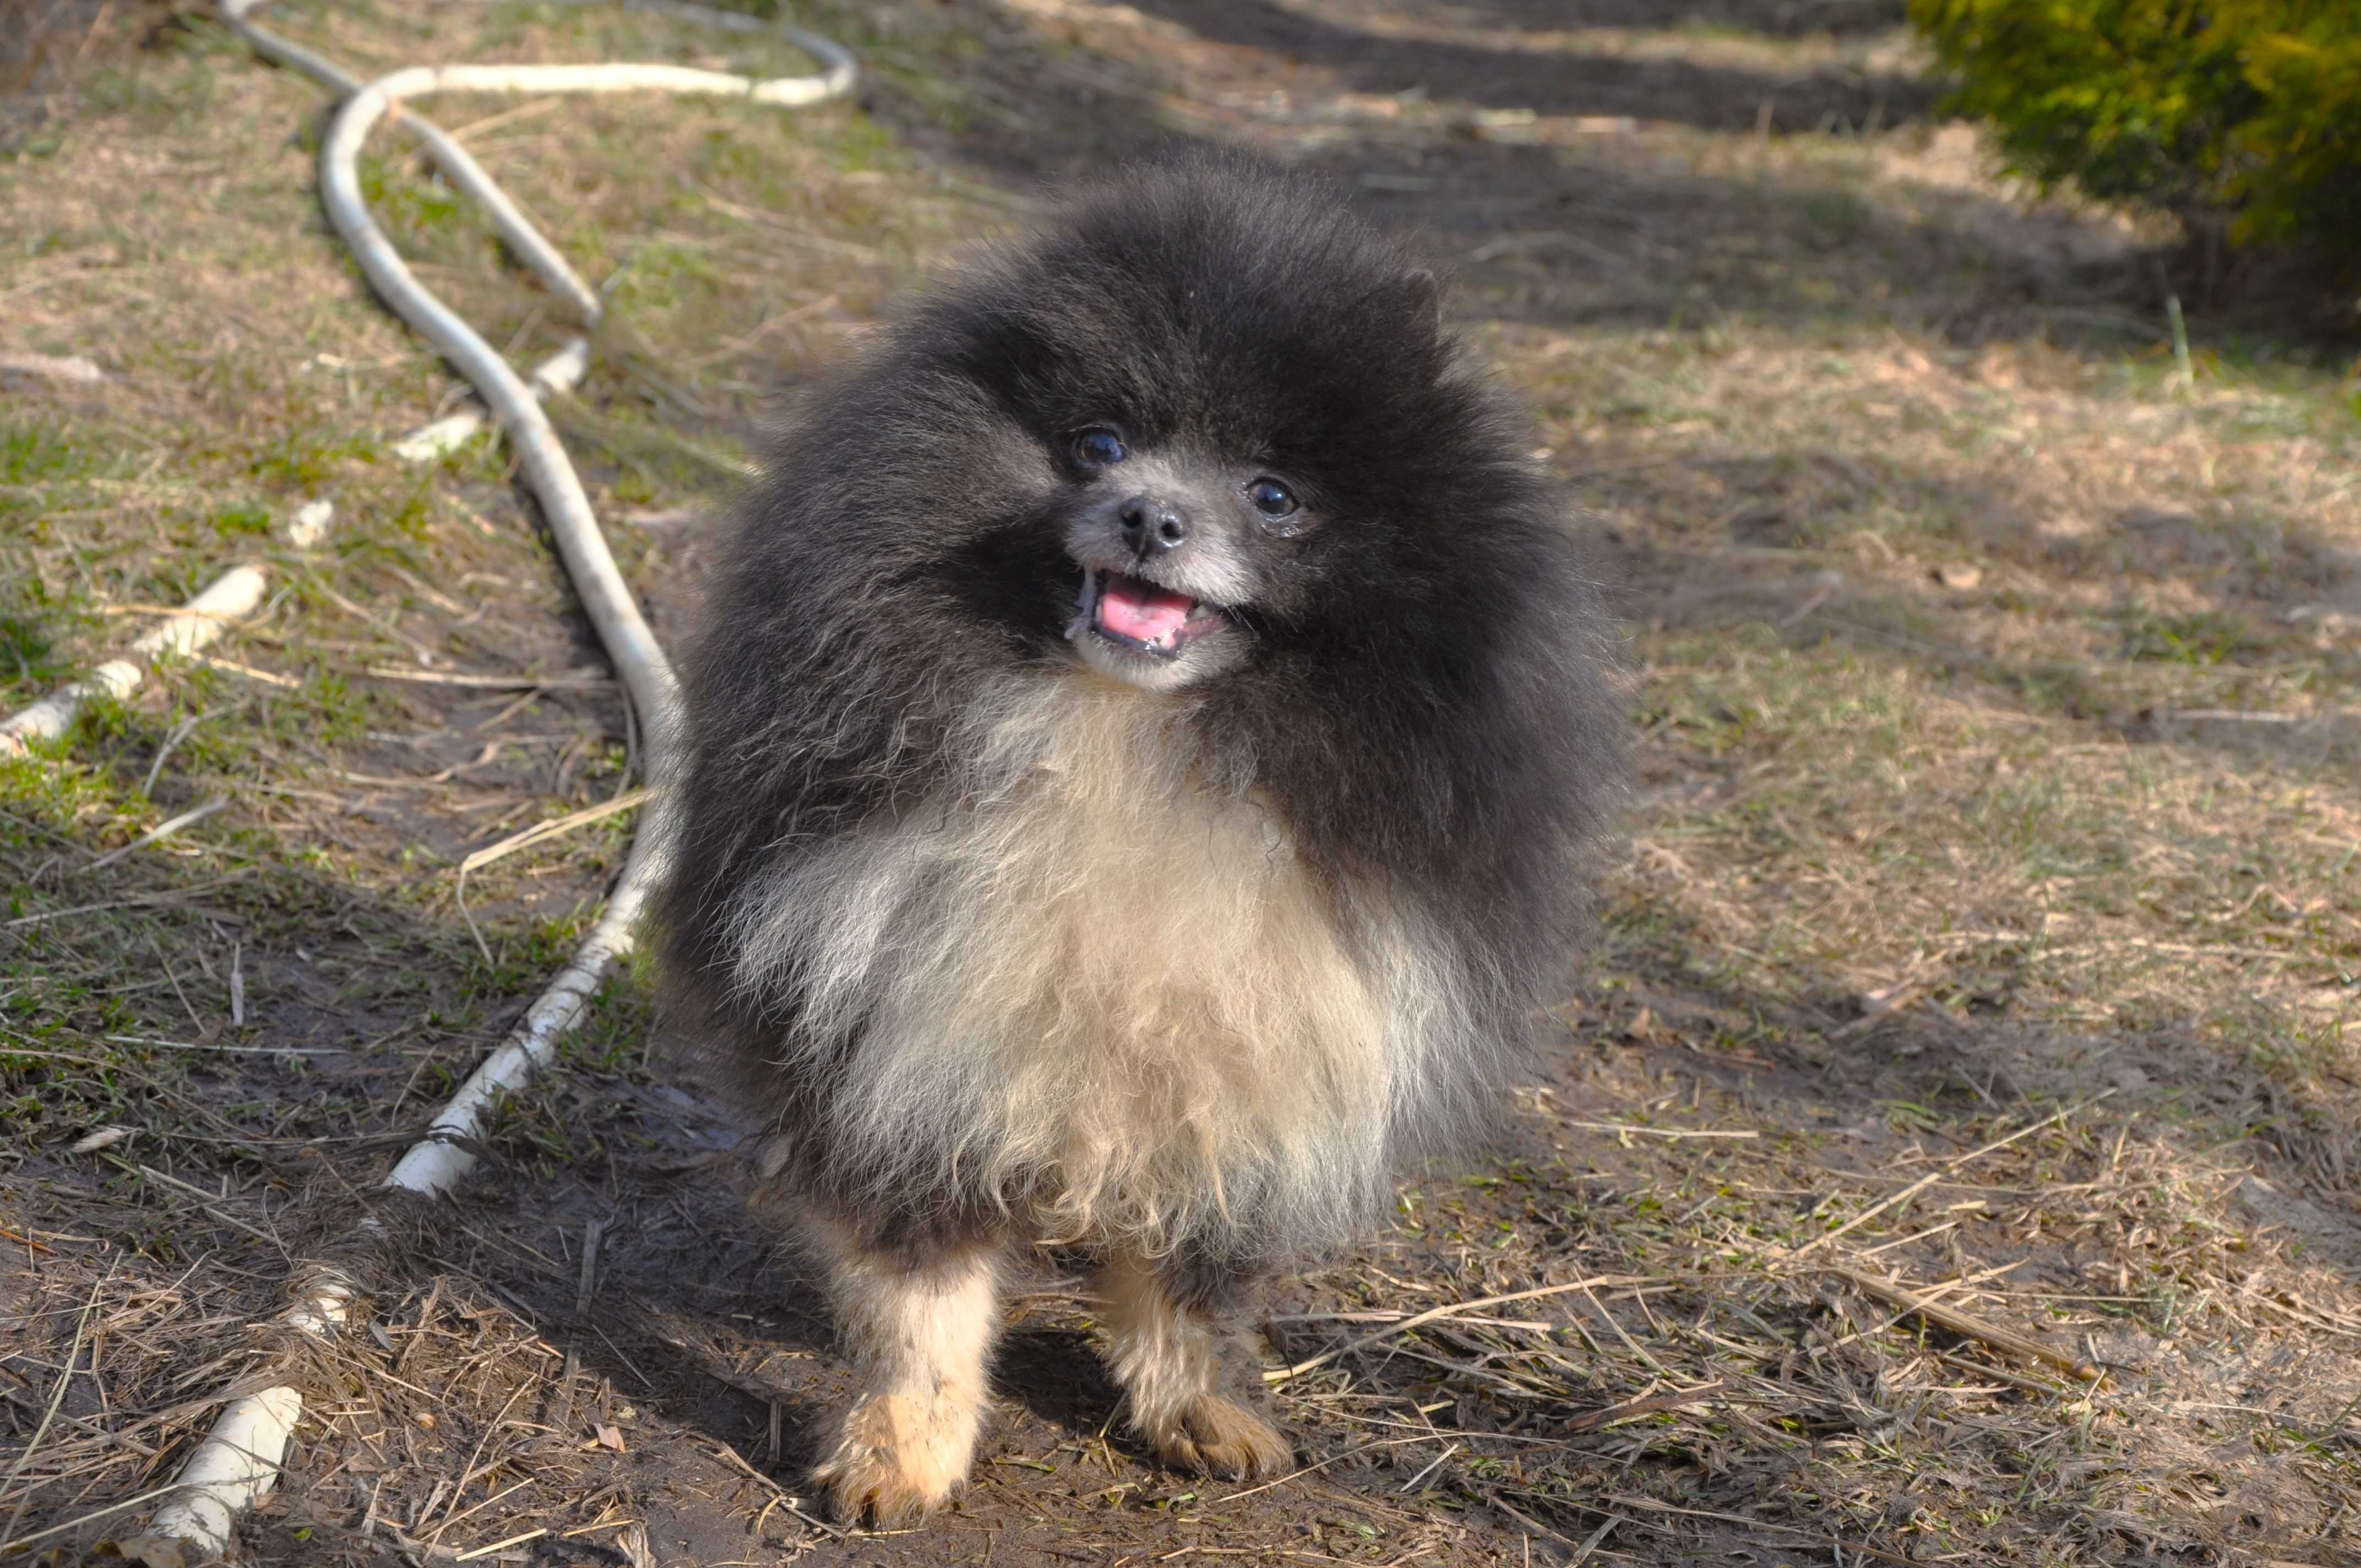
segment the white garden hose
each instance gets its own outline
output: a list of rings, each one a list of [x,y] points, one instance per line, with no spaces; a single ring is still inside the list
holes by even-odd
[[[65,735],[88,700],[102,696],[121,701],[144,683],[148,663],[161,654],[192,655],[215,640],[229,624],[251,614],[261,601],[268,579],[264,566],[251,562],[236,565],[181,607],[136,639],[125,654],[109,660],[86,674],[0,721],[0,751],[18,752],[36,740],[52,740]]]
[[[263,0],[219,0],[227,23],[261,55],[308,74],[345,97],[322,151],[322,196],[330,216],[383,300],[439,349],[478,390],[516,450],[576,589],[640,717],[652,773],[668,751],[675,684],[671,669],[603,541],[581,483],[540,405],[538,394],[579,378],[588,343],[577,338],[527,379],[475,330],[420,284],[368,211],[359,190],[356,160],[370,129],[390,113],[422,142],[445,176],[484,205],[508,247],[575,309],[585,330],[598,323],[599,300],[458,143],[427,122],[398,110],[400,101],[443,92],[557,93],[648,91],[734,96],[785,108],[816,104],[847,93],[856,77],[853,59],[832,41],[787,27],[777,29],[825,67],[818,75],[767,80],[668,65],[450,66],[403,69],[366,85],[328,60],[256,25],[249,16]],[[614,962],[627,953],[662,850],[655,833],[641,832],[602,916],[571,960],[394,1168],[387,1185],[425,1196],[449,1192],[473,1166],[491,1106],[548,1064],[557,1041],[579,1018]],[[236,1514],[269,1490],[302,1409],[301,1392],[287,1385],[233,1401],[180,1473],[180,1492],[127,1548],[220,1554],[227,1549]],[[352,1288],[331,1272],[313,1272],[286,1320],[303,1332],[325,1335],[343,1321]],[[636,0],[632,6],[745,32],[770,27],[751,16],[650,0]]]
[[[235,565],[186,603],[134,640],[125,652],[0,721],[0,755],[21,753],[33,742],[55,740],[68,733],[83,706],[95,696],[122,701],[143,683],[149,664],[161,655],[193,656],[260,605],[268,582],[268,565],[253,560]],[[280,532],[284,543],[306,551],[323,539],[333,515],[333,503],[316,499],[299,510]]]

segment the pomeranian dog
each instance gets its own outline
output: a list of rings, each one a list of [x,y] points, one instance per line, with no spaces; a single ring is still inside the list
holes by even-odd
[[[1132,1429],[1168,1464],[1235,1478],[1279,1472],[1290,1446],[1223,1376],[1224,1324],[1259,1276],[1348,1242],[1384,1211],[1397,1168],[1482,1131],[1581,935],[1585,848],[1618,781],[1605,613],[1522,422],[1442,327],[1436,278],[1312,181],[1238,157],[1145,166],[1081,195],[1053,231],[993,253],[928,296],[801,410],[722,548],[702,631],[685,667],[678,762],[666,784],[672,861],[657,911],[666,962],[697,1035],[770,1127],[762,1173],[817,1263],[864,1384],[814,1477],[841,1518],[895,1524],[939,1502],[964,1479],[978,1432],[1004,1276],[1043,1248],[1093,1271],[1109,1364]]]

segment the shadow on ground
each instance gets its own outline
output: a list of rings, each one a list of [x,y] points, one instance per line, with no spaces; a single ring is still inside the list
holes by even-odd
[[[1280,5],[1266,0],[1152,0],[1141,9],[1187,27],[1200,38],[1312,63],[1354,92],[1377,94],[1420,93],[1433,99],[1546,115],[1624,115],[1686,124],[1707,130],[1874,128],[1922,115],[1933,104],[1934,90],[1914,74],[1834,65],[1796,73],[1777,73],[1598,47],[1583,30],[1595,27],[1686,28],[1698,37],[1720,23],[1719,7],[1666,5],[1652,17],[1613,22],[1598,14],[1612,7],[1570,7],[1545,34],[1531,25],[1551,20],[1538,6],[1522,13],[1527,29],[1467,42],[1438,29],[1378,29],[1338,20],[1340,9]]]

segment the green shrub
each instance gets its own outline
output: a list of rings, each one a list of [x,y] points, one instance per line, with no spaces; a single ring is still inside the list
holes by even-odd
[[[2233,240],[2296,240],[2316,244],[2345,269],[2361,270],[2361,0],[1911,0],[1911,15],[1957,79],[1951,108],[1993,122],[2011,167],[2049,186],[2070,178],[2095,198],[2145,203],[2175,213],[2198,234],[2226,226]]]

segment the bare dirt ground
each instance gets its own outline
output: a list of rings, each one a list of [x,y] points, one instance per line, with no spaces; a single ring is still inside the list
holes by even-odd
[[[92,6],[0,115],[0,353],[87,356],[102,383],[0,370],[0,707],[30,701],[237,558],[268,558],[277,587],[259,619],[0,782],[0,1538],[71,1563],[127,1530],[228,1395],[295,1372],[311,1400],[283,1486],[242,1529],[256,1563],[2361,1563],[2361,1089],[2351,1039],[2361,948],[2361,429],[2328,317],[2253,274],[2201,295],[2152,234],[1996,181],[1935,97],[1885,0],[1011,0],[797,7],[868,64],[860,101],[796,115],[670,99],[435,105],[613,302],[588,383],[558,409],[625,563],[668,638],[692,608],[700,538],[776,397],[825,367],[929,266],[1034,210],[1049,183],[1160,140],[1242,141],[1324,171],[1452,271],[1458,326],[1530,396],[1548,456],[1609,543],[1627,628],[1640,777],[1561,1047],[1489,1154],[1406,1183],[1392,1227],[1356,1255],[1285,1282],[1255,1328],[1304,1469],[1260,1489],[1168,1474],[1124,1442],[1080,1301],[1047,1275],[1017,1306],[974,1486],[923,1531],[842,1538],[796,1511],[816,1424],[846,1384],[809,1293],[741,1207],[737,1130],[661,1065],[643,976],[612,985],[563,1071],[511,1108],[466,1201],[421,1216],[386,1209],[369,1186],[562,959],[621,861],[627,812],[456,878],[463,855],[634,783],[631,729],[499,446],[416,469],[387,444],[458,398],[446,371],[369,300],[313,203],[319,93],[256,62],[202,13]],[[278,23],[364,71],[422,60],[729,59],[785,71],[794,55],[594,5],[289,4]],[[428,280],[529,359],[565,331],[474,217],[389,137],[368,170],[372,195]],[[355,1332],[326,1352],[269,1332],[289,1272],[367,1208],[402,1238]],[[338,504],[330,543],[295,554],[269,531],[309,498]],[[159,821],[219,797],[223,810],[103,865]],[[2170,355],[2161,297],[2191,304],[2189,373]]]

